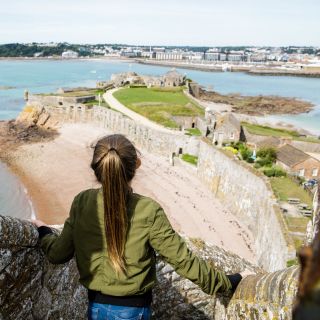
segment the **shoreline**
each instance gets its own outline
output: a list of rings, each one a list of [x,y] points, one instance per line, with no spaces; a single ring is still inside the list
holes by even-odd
[[[99,56],[95,57],[86,57],[70,58],[54,57],[50,58],[46,57],[36,57],[38,58],[32,57],[0,57],[0,61],[109,61],[107,60],[114,61],[118,61],[132,63],[132,60],[124,57],[125,58],[115,56],[115,57],[109,56],[111,57],[100,56],[102,57]]]
[[[109,134],[105,129],[87,124],[64,124],[58,129],[59,133],[54,140],[32,143],[22,144],[14,150],[9,152],[6,158],[6,162],[11,170],[17,175],[22,183],[27,189],[39,219],[43,220],[50,225],[61,225],[67,217],[74,196],[84,189],[99,187],[89,165],[93,151],[90,146],[94,140],[105,134]],[[151,197],[161,204],[173,226],[177,231],[189,237],[199,238],[235,253],[252,262],[256,262],[253,250],[254,242],[250,231],[240,223],[200,181],[193,173],[186,172],[184,167],[176,166],[172,167],[166,157],[153,155],[142,150],[142,165],[133,181],[133,188],[135,192]],[[54,162],[49,160],[55,158]]]
[[[63,58],[61,57],[0,57],[0,61],[117,61],[127,63],[133,63],[166,67],[178,68],[208,72],[240,72],[248,74],[246,75],[271,76],[305,77],[308,78],[320,78],[320,71],[304,70],[305,71],[269,68],[258,68],[252,69],[252,65],[237,65],[229,64],[226,60],[225,66],[228,70],[223,70],[223,65],[203,64],[199,64],[181,63],[173,61],[149,60],[144,60],[137,58],[130,58],[118,56],[95,56],[93,57]]]
[[[163,61],[165,62],[154,60],[156,61],[151,61],[135,59],[135,62],[141,64],[160,66],[185,69],[202,71],[207,72],[240,72],[245,73],[249,75],[266,76],[286,76],[291,77],[291,76],[311,78],[320,78],[320,72],[313,72],[309,71],[305,72],[301,72],[297,71],[273,69],[269,70],[264,69],[262,70],[251,70],[251,67],[243,65],[244,66],[232,65],[228,64],[226,65],[232,69],[228,70],[223,70],[221,65],[214,65],[210,64],[206,65],[184,63],[180,63],[168,61]]]

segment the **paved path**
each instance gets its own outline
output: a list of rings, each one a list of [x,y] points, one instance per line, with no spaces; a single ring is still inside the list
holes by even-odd
[[[117,88],[116,89],[112,89],[107,91],[103,96],[105,100],[111,108],[112,108],[124,114],[132,119],[138,123],[155,130],[172,134],[181,135],[185,134],[184,133],[180,131],[176,130],[171,130],[149,120],[143,116],[129,109],[117,100],[113,95],[114,91],[122,90]]]

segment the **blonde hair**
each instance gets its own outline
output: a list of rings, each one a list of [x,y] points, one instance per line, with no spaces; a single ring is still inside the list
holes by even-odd
[[[113,266],[117,273],[121,272],[125,273],[126,269],[126,265],[124,253],[128,225],[126,205],[127,198],[131,191],[129,183],[133,178],[135,174],[137,162],[137,151],[133,144],[124,136],[119,134],[113,134],[105,137],[99,140],[95,147],[91,167],[94,170],[97,180],[102,184],[104,208],[105,226],[107,245],[107,250]]]

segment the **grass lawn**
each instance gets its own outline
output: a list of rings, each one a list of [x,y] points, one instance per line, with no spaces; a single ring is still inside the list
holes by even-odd
[[[92,106],[96,105],[97,106],[99,105],[99,101],[97,100],[91,100],[93,101],[89,101],[85,103],[84,104],[88,106]],[[109,106],[104,100],[103,98],[100,104],[101,107],[108,107],[109,109]]]
[[[296,233],[299,233],[303,235],[305,235],[308,223],[311,220],[307,217],[301,216],[302,217],[297,217],[285,216],[285,220],[289,230],[289,232],[292,232],[291,236],[293,240],[296,250],[299,250],[303,244],[303,242],[304,236],[300,236]]]
[[[307,225],[310,220],[308,217],[300,216],[302,217],[294,217],[286,216],[285,219],[289,228],[289,231],[303,233],[307,232],[306,231]]]
[[[193,165],[197,165],[198,159],[198,158],[199,157],[188,154],[183,154],[182,156],[182,160],[183,160]]]
[[[142,115],[150,120],[171,128],[179,128],[178,124],[174,120],[173,116],[193,116],[204,115],[204,110],[191,101],[183,92],[183,87],[175,87],[173,88],[127,88],[114,92],[114,97],[127,107],[132,110]]]
[[[85,90],[78,91],[74,91],[63,93],[41,93],[37,95],[48,96],[53,96],[70,97],[79,97],[95,95],[101,94],[102,96],[105,92],[105,90],[104,89],[88,88]]]
[[[197,128],[188,128],[190,129],[185,129],[186,133],[187,131],[186,135],[195,136],[201,136],[201,131]]]
[[[312,199],[308,193],[300,186],[299,186],[289,178],[287,177],[271,177],[270,179],[271,185],[276,196],[282,201],[287,201],[289,197],[290,198],[299,198],[302,203],[304,203],[308,204],[308,206],[312,207]]]
[[[292,138],[294,140],[305,141],[309,142],[320,143],[320,140],[316,138],[308,137],[300,137],[298,132],[293,130],[290,130],[275,128],[260,125],[252,124],[246,122],[242,122],[241,125],[247,129],[249,133],[257,135],[269,136],[280,137]]]

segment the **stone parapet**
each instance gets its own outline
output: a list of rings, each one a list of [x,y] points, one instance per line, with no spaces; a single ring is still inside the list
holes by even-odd
[[[179,276],[172,268],[159,257],[157,259],[157,271],[158,283],[154,290],[153,315],[155,319],[263,319],[291,319],[292,306],[296,291],[298,268],[294,267],[289,268],[269,274],[261,273],[262,270],[236,255],[215,246],[207,244],[198,239],[186,239],[189,246],[198,256],[213,263],[216,267],[228,273],[238,272],[245,269],[258,274],[247,277],[241,282],[233,296],[227,295],[210,296],[204,293],[193,283]],[[0,319],[10,320],[23,319],[86,319],[87,301],[86,289],[78,283],[79,276],[74,259],[64,265],[53,265],[48,262],[38,245],[38,233],[36,229],[30,222],[4,216],[0,216],[0,253],[1,257],[0,270]]]

